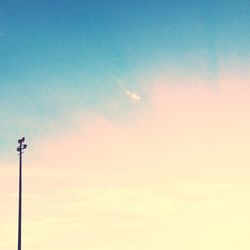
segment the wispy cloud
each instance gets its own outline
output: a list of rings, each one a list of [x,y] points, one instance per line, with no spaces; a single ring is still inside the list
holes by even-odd
[[[132,92],[127,90],[126,92],[125,90],[125,93],[130,99],[133,103],[136,103],[140,101],[141,99],[141,98],[136,92]]]
[[[180,238],[182,239],[181,243],[187,250],[200,249],[202,245],[205,250],[213,249],[220,245],[220,249],[234,250],[234,245],[230,244],[229,236],[242,242],[241,246],[250,247],[248,238],[244,233],[250,223],[249,218],[245,216],[249,210],[249,201],[244,197],[249,196],[250,190],[239,186],[232,186],[225,183],[219,183],[187,181],[173,184],[169,184],[162,188],[146,186],[122,187],[90,187],[83,189],[76,189],[69,191],[64,189],[55,193],[56,200],[37,199],[25,200],[25,212],[24,241],[28,250],[39,244],[40,249],[51,249],[52,245],[60,245],[60,249],[68,249],[69,245],[75,247],[84,245],[89,249],[105,250],[108,244],[111,250],[121,247],[128,250],[133,249],[134,245],[142,249],[152,249],[153,245],[157,244],[157,249],[162,250],[169,248],[176,250],[180,247]],[[3,223],[0,232],[4,240],[0,242],[0,246],[7,248],[14,245],[10,237],[16,224],[13,220],[11,223]],[[105,242],[104,246],[96,242],[97,237],[99,242]],[[30,214],[34,209],[36,213]],[[168,240],[164,237],[168,234]],[[63,236],[63,244],[60,243]]]
[[[42,250],[57,246],[61,249],[77,249],[83,245],[90,249],[103,250],[123,249],[130,250],[135,248],[140,249],[184,249],[188,250],[205,249],[235,250],[235,246],[231,239],[235,239],[239,250],[250,249],[248,232],[250,203],[246,198],[250,194],[248,181],[249,171],[249,144],[250,138],[249,99],[250,87],[241,80],[221,75],[219,89],[203,84],[186,85],[182,84],[168,84],[169,79],[155,78],[153,87],[149,89],[150,97],[150,109],[141,113],[136,119],[118,125],[102,116],[89,116],[88,124],[82,117],[76,121],[77,125],[52,137],[44,138],[39,144],[33,145],[35,151],[25,154],[24,176],[25,180],[25,235],[33,235],[31,240],[26,236],[27,250],[32,249],[39,244]],[[0,248],[8,249],[14,240],[12,235],[17,221],[7,222],[16,212],[16,197],[1,195],[1,221],[7,225],[0,230],[5,243],[0,242]],[[5,165],[1,173],[6,177],[4,193],[13,193],[13,182],[17,180],[17,175]]]

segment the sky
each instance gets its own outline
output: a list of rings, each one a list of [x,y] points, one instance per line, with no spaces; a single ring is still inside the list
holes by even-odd
[[[249,0],[205,1],[198,0],[182,1],[150,1],[40,0],[0,1],[0,249],[11,250],[17,247],[17,215],[18,169],[17,140],[25,135],[28,146],[23,157],[23,248],[29,250],[59,249],[116,250],[166,250],[248,250],[250,246],[249,236],[250,214],[249,156],[250,140],[250,71],[250,4]]]

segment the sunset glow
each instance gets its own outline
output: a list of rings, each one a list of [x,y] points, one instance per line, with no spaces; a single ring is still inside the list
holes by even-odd
[[[23,182],[23,249],[102,250],[249,250],[250,168],[250,122],[249,21],[250,4],[246,1],[218,3],[220,2],[190,1],[188,8],[183,1],[104,2],[87,1],[30,1],[6,3],[0,4],[0,35],[1,43],[0,68],[0,112],[1,116],[0,169],[0,249],[9,250],[17,248],[17,215],[18,159],[15,150],[17,139],[25,134],[28,146],[24,155]]]

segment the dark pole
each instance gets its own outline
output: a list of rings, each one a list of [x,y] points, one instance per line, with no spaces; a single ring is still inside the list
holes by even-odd
[[[17,150],[19,153],[19,196],[18,219],[18,250],[21,250],[21,245],[22,227],[22,157],[23,151],[27,146],[28,145],[24,144],[23,143],[25,139],[24,136],[22,139],[18,140],[19,146],[17,149]]]
[[[21,250],[21,233],[22,213],[22,152],[20,152],[19,157],[19,201],[18,218],[18,250]],[[20,144],[20,150],[22,146],[22,145],[21,141]]]

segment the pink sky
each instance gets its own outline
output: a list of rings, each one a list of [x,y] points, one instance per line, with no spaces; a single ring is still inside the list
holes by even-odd
[[[250,85],[249,78],[236,72],[231,74],[221,74],[218,85],[212,86],[205,83],[202,78],[193,76],[179,80],[156,74],[149,79],[152,83],[145,93],[138,102],[131,102],[135,110],[133,114],[119,122],[113,122],[97,114],[90,115],[78,114],[73,126],[61,133],[35,144],[25,155],[24,180],[24,217],[23,248],[27,250],[35,249],[40,250],[44,249],[133,250],[146,249],[197,250],[248,250],[250,246],[249,237],[250,209],[249,162],[250,120],[249,108],[250,104]],[[0,181],[6,183],[6,190],[0,190],[2,204],[1,208],[0,249],[9,250],[16,247],[16,204],[17,172],[16,166],[2,165]],[[145,106],[139,105],[145,101]]]

